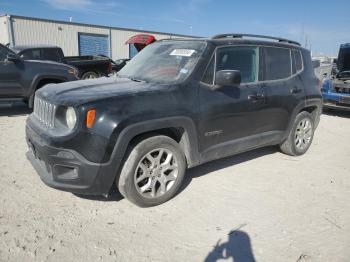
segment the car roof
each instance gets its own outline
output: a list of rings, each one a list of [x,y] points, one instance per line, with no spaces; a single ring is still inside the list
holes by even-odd
[[[225,39],[208,39],[207,41],[219,46],[220,45],[253,45],[268,46],[272,46],[284,48],[294,48],[301,49],[302,47],[296,44],[285,42],[280,42],[263,40],[251,39],[244,39],[234,38],[230,39],[229,38]]]
[[[20,52],[24,50],[30,49],[45,48],[59,48],[59,47],[55,45],[40,44],[38,45],[20,45],[12,46],[11,49],[17,52]]]
[[[272,46],[284,48],[305,49],[299,43],[295,41],[282,38],[272,37],[259,35],[241,34],[221,34],[223,35],[218,35],[211,38],[194,38],[196,39],[188,38],[165,39],[162,41],[169,41],[173,40],[180,41],[202,41],[209,42],[217,46],[232,45],[253,45]]]

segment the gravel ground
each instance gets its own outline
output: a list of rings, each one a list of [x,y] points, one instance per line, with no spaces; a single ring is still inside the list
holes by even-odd
[[[306,155],[297,158],[286,156],[273,147],[258,150],[206,164],[189,171],[182,192],[172,200],[158,207],[143,209],[136,207],[115,193],[108,199],[97,197],[83,198],[72,194],[51,189],[43,184],[25,157],[26,147],[24,136],[24,129],[27,110],[20,106],[13,108],[0,108],[0,261],[236,261],[319,261],[346,262],[350,259],[350,114],[333,114],[323,115],[312,146]]]

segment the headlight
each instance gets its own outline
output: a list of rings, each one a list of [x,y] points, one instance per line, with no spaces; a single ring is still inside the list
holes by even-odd
[[[77,120],[76,112],[75,112],[74,108],[70,107],[68,107],[66,111],[66,123],[68,128],[72,130],[75,127]]]

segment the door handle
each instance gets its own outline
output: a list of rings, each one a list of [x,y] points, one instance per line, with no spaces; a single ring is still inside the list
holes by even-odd
[[[249,94],[248,99],[254,101],[261,100],[265,99],[265,98],[264,94],[253,94],[255,95],[250,95]]]
[[[302,89],[295,87],[294,86],[291,90],[291,94],[297,94],[303,91],[302,90]]]

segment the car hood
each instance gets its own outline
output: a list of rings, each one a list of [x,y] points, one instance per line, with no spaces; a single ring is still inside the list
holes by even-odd
[[[96,101],[107,98],[126,96],[130,96],[166,88],[166,86],[152,83],[136,82],[126,78],[111,77],[111,78],[104,77],[104,78],[84,80],[54,84],[50,84],[38,90],[36,94],[47,101],[57,104],[67,105],[72,106],[84,104],[89,102]]]
[[[73,66],[69,65],[56,62],[47,60],[25,60],[25,62],[35,63],[41,66],[48,66],[46,65],[52,66],[56,66],[62,68],[73,69],[77,69]]]

